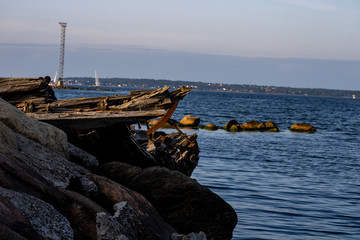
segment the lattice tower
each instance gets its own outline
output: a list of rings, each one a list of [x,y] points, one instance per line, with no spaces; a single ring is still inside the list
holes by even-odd
[[[59,77],[58,84],[59,86],[63,86],[63,78],[64,66],[64,62],[65,44],[65,32],[67,25],[67,23],[61,22],[59,22],[59,24],[61,27],[61,35],[60,50],[59,72]]]

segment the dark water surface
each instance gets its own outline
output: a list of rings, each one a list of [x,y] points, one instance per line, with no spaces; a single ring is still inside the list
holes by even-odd
[[[277,133],[255,132],[241,132],[235,133],[223,131],[185,130],[189,134],[195,132],[198,136],[198,142],[201,150],[199,163],[192,176],[226,200],[236,210],[238,217],[238,224],[234,231],[234,239],[360,239],[360,100],[332,98],[226,93],[197,92],[193,91],[181,101],[173,117],[179,121],[185,114],[192,114],[201,118],[202,124],[213,123],[223,127],[228,120],[235,119],[240,123],[253,120],[264,121],[271,120],[278,124],[281,132]],[[64,90],[55,89],[59,99],[77,97],[100,96],[116,94],[128,94],[130,91],[107,92]],[[315,134],[293,133],[287,129],[295,122],[307,122],[318,128]]]

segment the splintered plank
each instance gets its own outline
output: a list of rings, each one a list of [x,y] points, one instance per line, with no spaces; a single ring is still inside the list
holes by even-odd
[[[145,111],[129,111],[121,112],[117,111],[105,112],[83,112],[61,113],[27,113],[27,115],[41,121],[49,123],[58,127],[62,129],[89,129],[103,127],[107,127],[119,124],[131,124],[148,120],[149,119],[159,117],[165,114],[164,108],[159,110]]]
[[[50,108],[54,109],[61,108],[76,109],[81,108],[85,111],[86,109],[95,110],[106,100],[109,106],[114,105],[120,105],[127,101],[131,99],[131,96],[126,96],[121,95],[121,96],[98,97],[86,98],[78,98],[59,100],[49,103],[38,104],[36,108],[40,111],[50,107]],[[22,107],[21,104],[18,104],[17,107],[20,108]]]
[[[30,116],[36,119],[54,124],[63,128],[69,128],[80,129],[92,127],[111,126],[114,124],[122,123],[131,124],[162,116],[165,114],[166,110],[177,104],[181,100],[188,94],[191,88],[182,87],[172,92],[169,92],[170,87],[165,87],[154,90],[141,90],[133,91],[128,95],[124,96],[122,95],[86,98],[79,98],[60,100],[52,100],[48,99],[47,89],[48,85],[44,82],[42,78],[0,78],[0,97],[16,106],[19,109],[25,112]]]
[[[46,88],[46,84],[44,83],[42,79],[38,78],[0,78],[0,95],[2,94],[6,94],[24,92],[35,90],[41,88]]]
[[[42,79],[38,78],[0,78],[0,97],[14,105],[23,101],[28,100],[32,101],[35,103],[40,103],[44,102],[49,98],[46,91],[47,85]]]

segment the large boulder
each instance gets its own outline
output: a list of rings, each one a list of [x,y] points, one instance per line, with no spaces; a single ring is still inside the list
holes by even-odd
[[[294,123],[290,128],[291,131],[302,132],[315,132],[316,130],[317,129],[313,126],[309,124],[305,123]]]
[[[224,130],[229,131],[230,131],[231,127],[234,125],[238,125],[239,123],[235,120],[231,120],[227,122],[224,127]]]
[[[120,237],[127,233],[124,229],[122,225],[102,206],[96,202],[76,192],[65,190],[64,192],[68,198],[65,207],[65,214],[68,218],[70,220],[71,224],[74,229],[75,239],[90,239],[94,240],[99,239],[105,240],[116,239],[122,239]],[[109,201],[106,199],[97,200],[102,203]],[[108,233],[104,234],[104,228],[106,228]],[[123,238],[125,239],[134,240],[131,238]],[[111,238],[107,238],[107,236],[114,236]]]
[[[0,206],[0,227],[1,239],[104,239],[169,239],[172,233],[176,232],[174,228],[164,221],[154,208],[143,196],[108,179],[91,174],[89,170],[74,163],[44,146],[14,131],[0,121],[0,187]],[[95,157],[70,144],[69,153],[70,159],[78,161],[83,165],[95,169],[98,163]],[[73,232],[71,237],[63,236],[57,237],[59,229],[64,232],[68,231]],[[54,222],[46,218],[50,217],[56,221],[58,228],[53,227]],[[59,214],[65,216],[62,221],[57,217]],[[62,225],[63,221],[68,223],[68,228]],[[111,215],[115,206],[114,216]],[[11,212],[11,217],[6,216]],[[31,209],[25,210],[31,205]]]
[[[173,124],[174,125],[178,127],[179,127],[179,122],[175,121],[177,120],[170,119],[171,123],[170,124],[168,120],[162,127],[161,125],[161,128],[168,129],[172,129],[174,128]],[[160,118],[158,119],[154,119],[150,121],[149,121],[148,125],[151,126],[153,126],[158,123],[161,119]]]
[[[178,231],[185,234],[203,231],[209,239],[231,239],[233,230],[237,222],[237,216],[233,208],[217,195],[212,192],[207,188],[201,185],[196,181],[177,171],[173,171],[163,167],[151,167],[144,169],[118,162],[112,162],[100,166],[101,173],[117,182],[122,184],[139,193],[146,197],[155,207],[163,218]]]
[[[241,125],[242,130],[249,131],[263,131],[278,132],[279,130],[277,126],[274,122],[270,121],[266,122],[267,123],[256,121],[258,120],[254,120],[254,121],[247,122]]]
[[[271,121],[267,121],[265,124],[265,127],[267,131],[274,132],[279,132],[279,128],[278,128],[277,124]]]
[[[0,240],[17,239],[21,240],[24,239],[43,239],[35,231],[31,225],[28,219],[24,218],[26,217],[6,199],[2,195],[4,188],[0,188]],[[5,189],[7,191],[11,191],[6,189]]]
[[[246,122],[241,125],[244,130],[250,131],[255,130],[259,130],[261,128],[259,121],[253,120],[255,121]]]
[[[198,233],[191,233],[187,235],[174,233],[171,237],[171,240],[207,240],[207,238],[204,232],[200,232]]]
[[[244,130],[244,129],[241,124],[236,124],[232,125],[229,129],[229,131],[234,132],[239,132]]]
[[[41,144],[64,157],[67,157],[68,150],[67,139],[65,132],[49,124],[38,121],[28,116],[7,102],[0,98],[0,121],[10,128],[16,132],[21,134],[32,140]]]
[[[99,163],[95,156],[92,155],[77,147],[70,143],[68,143],[68,153],[69,161],[73,162],[88,169],[96,169],[99,165]]]
[[[6,154],[10,157],[14,158],[14,165],[18,164],[19,168],[23,164],[47,180],[54,186],[63,188],[67,188],[69,186],[71,179],[77,178],[81,180],[82,185],[89,191],[96,191],[96,185],[89,180],[87,176],[90,172],[89,170],[74,163],[44,146],[25,137],[15,132],[0,122],[0,130],[6,132],[9,140],[2,138],[0,140],[0,152]],[[10,142],[10,144],[6,144],[6,142]]]
[[[74,231],[75,238],[80,239],[88,238],[93,239],[97,239],[96,224],[96,214],[100,212],[106,212],[103,208],[99,206],[86,197],[74,192],[63,190],[64,188],[77,189],[81,189],[81,192],[86,195],[94,195],[97,191],[97,186],[86,176],[91,172],[70,162],[65,158],[43,146],[13,131],[2,123],[0,123],[0,129],[5,130],[16,143],[8,144],[0,137],[0,186],[30,195],[50,204],[52,206],[69,220]],[[46,221],[46,216],[41,216],[42,212],[33,215],[38,216]],[[17,200],[21,199],[21,196],[17,195],[12,199]],[[28,239],[43,239],[40,237],[31,237]],[[9,229],[16,230],[12,225]],[[11,234],[11,231],[6,231],[6,234]],[[60,239],[73,239],[71,238],[57,238]],[[29,215],[25,218],[29,221]],[[43,238],[46,239],[57,239],[55,238]],[[52,227],[49,222],[48,227]]]
[[[18,233],[19,231],[14,230],[5,225],[1,223],[0,224],[0,240],[10,240],[8,239],[15,240],[20,240],[37,239],[41,240],[40,236],[33,236],[30,238],[26,238],[21,235]]]
[[[30,195],[35,196],[49,203],[57,208],[62,206],[65,200],[65,196],[62,192],[30,166],[18,160],[18,155],[14,156],[5,152],[0,148],[0,186],[16,191],[25,193]],[[0,142],[0,146],[2,145]]]
[[[180,125],[186,127],[198,127],[200,123],[200,118],[192,115],[187,115],[180,121]]]
[[[106,209],[111,200],[102,195],[102,191],[94,192],[88,192],[79,184],[70,184],[69,188],[76,190],[77,192],[55,188],[52,184],[37,174],[34,170],[20,162],[17,163],[15,159],[6,157],[0,153],[0,172],[2,176],[0,179],[0,185],[9,188],[28,193],[34,196],[38,196],[40,199],[49,203],[58,211],[68,219],[74,232],[75,239],[115,239],[120,236],[125,236],[131,240],[137,238],[131,238],[133,229],[125,231],[123,223],[131,220],[123,218],[121,223],[110,214],[111,210]],[[46,220],[45,210],[34,208],[37,212],[25,217],[27,221],[36,218],[40,218],[36,221]],[[38,233],[33,231],[34,226],[25,224],[28,222],[23,221],[22,228],[27,226],[26,237],[32,239],[73,239],[71,238],[52,238],[27,237],[31,234]],[[53,228],[51,224],[45,221],[43,229]],[[7,224],[11,230],[17,232],[17,226]],[[104,228],[107,228],[105,236],[117,236],[113,238],[107,238],[103,237],[104,233]],[[128,195],[137,197],[136,193],[128,191]],[[21,197],[15,196],[10,199],[18,201]],[[7,235],[11,236],[11,231],[6,231]],[[79,192],[89,195],[87,198]],[[52,212],[50,217],[56,217]],[[29,199],[29,204],[34,205]],[[47,206],[43,202],[42,205]],[[150,239],[157,239],[155,238],[147,238]],[[138,209],[134,208],[136,212]],[[16,213],[11,210],[13,214]]]
[[[0,222],[1,222],[29,239],[73,239],[74,234],[69,221],[61,214],[49,204],[35,197],[0,187],[0,206],[7,205],[7,209],[11,210],[11,214],[3,216],[4,211],[0,211]]]
[[[219,127],[211,123],[210,123],[206,125],[205,124],[204,129],[212,131],[217,130],[218,130]]]
[[[0,120],[0,150],[7,151],[5,150],[9,148],[12,149],[17,149],[18,147],[18,146],[15,134],[13,130],[12,130],[3,123]]]
[[[98,199],[107,199],[110,205],[108,207],[114,206],[120,213],[116,215],[118,220],[124,228],[123,234],[132,239],[170,239],[171,234],[175,232],[175,229],[165,222],[148,200],[147,200],[141,195],[107,178],[92,174],[91,178],[97,185],[99,189]]]

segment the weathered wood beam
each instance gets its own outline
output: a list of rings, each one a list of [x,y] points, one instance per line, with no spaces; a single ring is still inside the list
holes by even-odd
[[[52,112],[62,112],[80,110],[85,112],[90,111],[106,110],[113,111],[133,111],[138,110],[138,111],[154,109],[165,109],[169,108],[173,105],[175,100],[181,100],[191,89],[186,89],[178,90],[173,93],[168,93],[168,86],[157,90],[136,92],[135,95],[102,97],[88,98],[79,98],[60,100],[47,103],[40,103],[36,102],[34,112],[48,112],[49,110]],[[20,109],[24,110],[25,102],[15,105]]]
[[[150,119],[159,117],[165,114],[164,108],[159,110],[145,111],[107,112],[83,112],[61,113],[27,113],[27,115],[41,121],[49,123],[58,127],[62,129],[89,129],[103,127],[107,127],[119,124],[131,124],[143,121]]]
[[[183,99],[184,96],[188,94],[191,88],[181,87],[173,92],[169,92],[170,87],[165,87],[155,90],[141,90],[133,91],[128,95],[125,96],[121,95],[89,98],[78,98],[52,101],[48,99],[47,89],[48,85],[44,82],[42,78],[0,78],[0,96],[31,116],[39,120],[49,122],[62,128],[76,128],[80,129],[99,126],[109,126],[113,124],[122,123],[130,124],[143,121],[164,115],[166,110],[172,107],[176,103]]]
[[[38,78],[0,78],[0,94],[5,94],[14,93],[25,92],[43,88],[46,88],[47,85],[42,79]]]
[[[180,87],[179,89],[175,90],[175,91],[170,93],[170,98],[171,98],[173,102],[178,102],[184,98],[192,89],[191,87]]]
[[[114,96],[112,97],[106,97],[84,98],[79,98],[69,99],[59,100],[49,103],[44,103],[36,105],[37,111],[43,111],[47,108],[56,109],[70,109],[68,110],[78,109],[82,108],[85,112],[87,108],[93,110],[99,107],[100,103],[104,102],[105,99],[108,98],[108,103],[110,106],[113,105],[118,105],[129,100],[132,96]],[[21,109],[24,103],[21,103],[15,106]]]
[[[48,100],[48,96],[46,91],[47,85],[41,78],[0,78],[0,97],[14,105],[23,101],[28,100],[32,101],[35,103],[39,103],[44,102]]]

